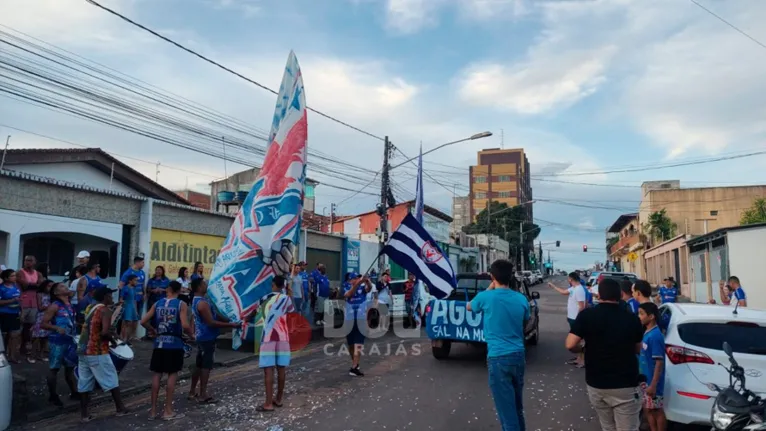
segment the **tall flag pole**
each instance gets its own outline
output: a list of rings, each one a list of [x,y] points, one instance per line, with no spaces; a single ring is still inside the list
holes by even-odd
[[[422,143],[421,143],[418,161],[418,165],[416,191],[415,212],[415,219],[422,227],[423,225],[424,199],[422,173]],[[413,295],[412,297],[414,312],[414,319],[417,326],[419,327],[421,323],[420,315],[421,315],[425,306],[424,302],[425,296],[425,290],[423,284],[423,280],[419,279],[414,287]]]
[[[288,58],[278,96],[263,165],[247,197],[238,213],[216,260],[209,283],[208,294],[218,311],[230,320],[243,322],[242,327],[235,331],[232,342],[234,349],[238,349],[244,339],[254,340],[256,330],[251,330],[246,320],[258,309],[260,300],[271,291],[271,280],[276,275],[288,275],[301,229],[307,154],[307,115],[303,81],[296,55],[291,51]]]

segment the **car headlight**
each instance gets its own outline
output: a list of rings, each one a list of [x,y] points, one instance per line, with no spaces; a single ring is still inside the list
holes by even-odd
[[[4,353],[0,352],[0,368],[3,368],[9,366],[9,363]]]
[[[718,429],[724,430],[731,424],[733,419],[735,415],[731,413],[726,413],[719,410],[717,404],[714,404],[711,414],[711,421],[715,428]]]

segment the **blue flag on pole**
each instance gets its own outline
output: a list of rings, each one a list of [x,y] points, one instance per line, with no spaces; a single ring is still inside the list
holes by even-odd
[[[383,248],[382,253],[388,256],[393,261],[408,271],[415,274],[419,280],[428,284],[431,295],[438,299],[445,298],[453,291],[457,284],[454,270],[449,260],[423,226],[411,214],[407,214],[399,227],[391,236],[388,242]]]
[[[261,299],[271,292],[271,281],[274,275],[286,275],[292,262],[295,245],[298,241],[301,226],[303,197],[306,174],[307,140],[307,119],[303,80],[295,54],[290,52],[277,99],[269,140],[263,165],[253,186],[237,215],[217,258],[209,282],[208,294],[219,312],[232,321],[241,321],[256,310]],[[247,322],[243,322],[243,327],[235,331],[232,342],[236,350],[244,339],[253,339],[255,332],[248,327]]]
[[[423,226],[424,198],[423,192],[422,169],[422,143],[421,145],[418,160],[418,165],[416,185],[415,218],[420,225]],[[420,317],[425,307],[425,289],[422,280],[419,280],[414,287],[412,299],[415,311],[414,316],[413,316],[418,326],[420,325]]]

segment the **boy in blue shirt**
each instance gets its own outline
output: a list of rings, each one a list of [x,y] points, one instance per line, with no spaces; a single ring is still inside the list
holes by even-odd
[[[467,310],[476,313],[482,313],[484,334],[488,349],[487,358],[490,388],[493,395],[498,416],[503,431],[522,431],[526,428],[523,412],[523,384],[525,368],[525,358],[524,329],[530,317],[529,303],[526,296],[510,288],[514,278],[513,264],[507,260],[497,260],[490,266],[491,284],[486,290],[480,293],[466,306]]]
[[[675,303],[677,299],[678,293],[678,289],[675,285],[674,280],[670,277],[663,280],[664,285],[659,288],[658,293],[662,304],[669,303]]]
[[[665,348],[664,337],[658,326],[659,312],[657,305],[650,302],[639,305],[639,317],[645,328],[641,349],[640,362],[641,374],[646,377],[646,382],[641,384],[644,391],[644,409],[651,431],[666,431],[667,423],[663,408],[663,403],[665,372]]]

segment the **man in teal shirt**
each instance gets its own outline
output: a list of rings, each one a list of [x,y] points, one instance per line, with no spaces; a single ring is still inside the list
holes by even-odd
[[[488,365],[489,385],[492,392],[499,420],[503,431],[525,431],[522,396],[525,367],[525,348],[524,329],[530,317],[530,309],[528,299],[523,294],[511,289],[511,283],[515,282],[513,264],[507,260],[497,260],[490,266],[491,284],[487,290],[478,294],[467,306],[467,310],[482,314],[484,337],[488,347],[487,359]]]

